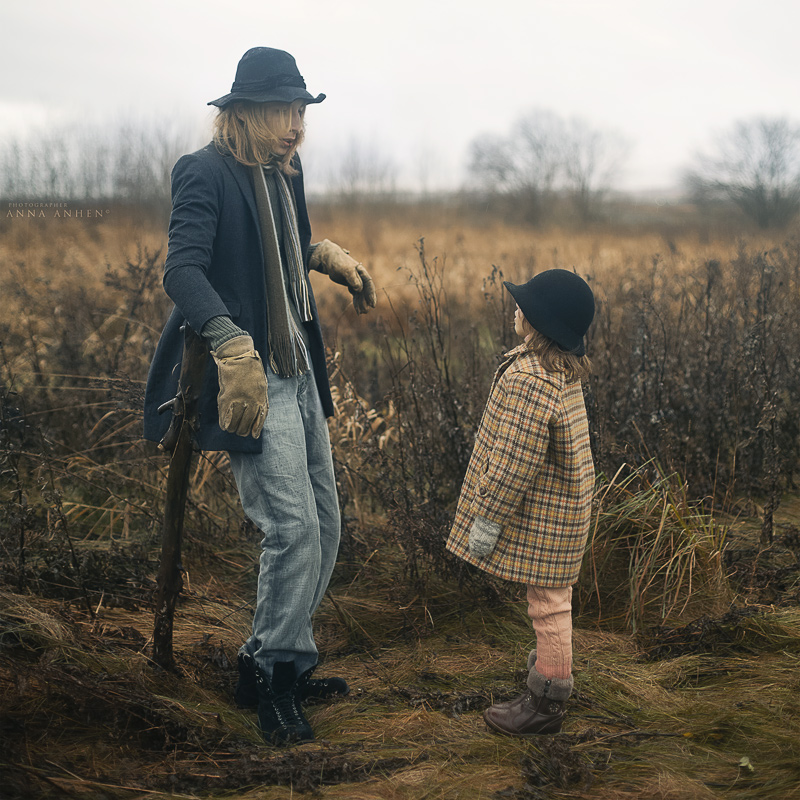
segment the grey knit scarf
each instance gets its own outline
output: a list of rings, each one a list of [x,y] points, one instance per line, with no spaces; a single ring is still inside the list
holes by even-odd
[[[266,184],[265,174],[261,166],[252,166],[265,267],[268,343],[268,359],[271,367],[280,376],[287,377],[304,373],[308,368],[308,357],[302,337],[293,319],[288,303],[294,302],[302,321],[312,320],[309,289],[300,245],[295,202],[290,184],[279,170],[274,171],[281,209],[272,209]],[[283,237],[291,300],[287,295],[274,217],[274,213],[281,213],[283,224]]]

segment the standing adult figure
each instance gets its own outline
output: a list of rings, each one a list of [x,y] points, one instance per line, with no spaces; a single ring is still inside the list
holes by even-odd
[[[298,148],[303,139],[305,106],[322,102],[326,95],[311,95],[290,53],[260,46],[247,51],[239,62],[231,92],[208,104],[218,107],[212,143],[179,159],[172,172],[172,209],[163,285],[175,306],[165,326],[149,372],[145,402],[145,438],[160,442],[170,422],[156,410],[176,394],[183,343],[182,325],[186,322],[209,342],[212,364],[207,367],[199,405],[198,445],[203,450],[227,450],[244,511],[263,535],[252,633],[238,654],[239,680],[234,698],[241,707],[257,707],[260,728],[267,741],[278,744],[314,738],[300,703],[348,692],[342,678],[313,679],[318,657],[311,620],[326,590],[339,548],[340,517],[326,416],[334,414],[321,330],[308,270],[314,268],[350,290],[358,314],[376,305],[375,287],[365,268],[340,247],[327,239],[312,245]]]

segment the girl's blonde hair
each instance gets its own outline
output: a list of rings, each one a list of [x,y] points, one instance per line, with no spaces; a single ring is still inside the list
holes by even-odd
[[[527,337],[526,342],[528,348],[534,352],[543,368],[549,373],[564,372],[567,385],[577,381],[586,381],[591,373],[591,362],[588,356],[579,356],[562,350],[556,342],[535,329],[523,315],[522,327]]]
[[[213,140],[218,150],[232,155],[237,161],[248,166],[273,164],[289,177],[298,173],[291,165],[291,160],[304,138],[304,129],[300,130],[291,149],[284,155],[276,155],[273,150],[291,131],[291,114],[294,104],[278,103],[237,102],[220,109],[214,121]],[[300,106],[301,119],[304,112],[304,105],[296,101]]]

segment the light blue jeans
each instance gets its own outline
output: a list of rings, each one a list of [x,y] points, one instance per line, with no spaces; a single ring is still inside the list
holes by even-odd
[[[340,517],[328,428],[313,375],[310,371],[298,377],[281,378],[266,365],[269,409],[261,436],[262,452],[257,454],[229,452],[231,465],[245,513],[263,533],[256,606],[251,636],[240,650],[252,655],[269,677],[276,662],[293,661],[298,675],[317,663],[318,653],[312,630],[312,617],[324,595],[335,563],[340,535]]]

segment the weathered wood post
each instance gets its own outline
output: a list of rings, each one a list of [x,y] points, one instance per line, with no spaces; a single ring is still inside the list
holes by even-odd
[[[153,655],[155,662],[165,669],[174,670],[173,641],[173,620],[175,607],[182,588],[181,544],[192,454],[194,447],[194,434],[197,418],[197,406],[207,359],[208,348],[204,339],[193,331],[187,323],[184,327],[185,339],[177,396],[159,408],[159,414],[171,408],[172,412],[171,424],[160,445],[170,455],[162,536],[162,552],[157,584],[153,638]]]

